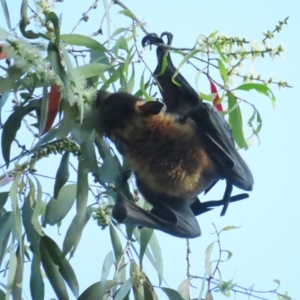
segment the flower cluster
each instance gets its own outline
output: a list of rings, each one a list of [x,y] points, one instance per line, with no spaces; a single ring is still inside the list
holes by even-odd
[[[15,65],[19,68],[25,72],[29,74],[33,73],[37,75],[37,76],[41,82],[45,82],[50,83],[54,81],[56,77],[55,72],[51,68],[49,63],[45,59],[42,55],[41,49],[35,46],[33,46],[29,43],[23,40],[19,39],[12,39],[7,39],[7,44],[3,46],[3,50],[7,52],[9,58],[13,58]]]
[[[48,13],[52,11],[53,11],[54,7],[54,4],[52,0],[36,0],[35,3],[39,14],[40,13],[46,14]]]

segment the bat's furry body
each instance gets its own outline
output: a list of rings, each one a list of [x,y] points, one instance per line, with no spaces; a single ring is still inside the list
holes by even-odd
[[[173,78],[176,71],[171,59],[169,51],[161,47],[164,41],[155,34],[149,34],[143,39],[142,44],[157,44],[157,55],[158,63],[154,72],[166,107],[166,112],[162,111],[163,104],[155,101],[146,102],[142,99],[126,93],[112,93],[99,91],[97,97],[98,119],[96,129],[99,133],[103,133],[113,141],[121,154],[130,162],[132,169],[135,174],[138,188],[146,200],[154,206],[150,212],[146,211],[124,197],[122,193],[118,193],[113,212],[114,218],[121,223],[132,224],[157,229],[178,237],[193,238],[201,234],[200,228],[195,216],[207,212],[214,206],[223,205],[221,215],[224,215],[229,203],[247,198],[249,194],[243,194],[231,196],[233,185],[244,190],[251,191],[253,186],[253,178],[250,170],[235,148],[234,142],[230,129],[223,116],[211,105],[203,102],[195,91],[180,73],[176,73],[175,84]],[[212,188],[219,179],[226,179],[226,189],[222,200],[201,203],[197,195]],[[168,33],[162,33],[168,37],[168,46],[172,42],[172,35]],[[167,65],[165,72],[160,73],[166,59]]]

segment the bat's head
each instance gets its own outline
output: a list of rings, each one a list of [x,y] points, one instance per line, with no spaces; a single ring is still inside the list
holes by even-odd
[[[99,112],[98,117],[98,121],[103,130],[106,135],[110,137],[116,130],[119,131],[126,130],[129,126],[137,128],[142,126],[144,120],[154,115],[159,114],[164,104],[156,101],[146,101],[140,98],[134,96],[130,94],[122,92],[109,94],[110,93],[105,92],[98,93],[97,101],[96,105]]]

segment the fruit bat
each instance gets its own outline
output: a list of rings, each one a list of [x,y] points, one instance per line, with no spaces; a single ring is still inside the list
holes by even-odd
[[[202,101],[195,90],[190,85],[180,73],[173,78],[176,71],[168,49],[164,45],[163,36],[167,36],[167,46],[171,46],[173,36],[170,32],[163,32],[160,38],[154,33],[149,34],[144,37],[142,41],[143,48],[148,44],[153,44],[157,45],[157,66],[154,72],[161,93],[168,112],[179,114],[182,118],[181,122],[185,122],[190,117],[206,134],[205,148],[209,156],[214,162],[220,173],[226,180],[226,188],[223,199],[224,206],[221,213],[222,217],[225,213],[228,206],[231,193],[234,185],[244,190],[251,191],[253,186],[253,178],[250,169],[236,150],[234,140],[231,133],[231,130],[224,118],[213,106]],[[248,194],[240,194],[241,199],[248,197]],[[201,202],[198,202],[198,208],[201,212]],[[216,183],[214,182],[205,192],[206,192]],[[162,74],[164,64],[166,67]],[[197,215],[196,208],[193,209]],[[194,202],[194,208],[197,202]]]
[[[155,101],[147,101],[126,93],[111,93],[99,91],[97,95],[96,105],[97,109],[97,123],[106,136],[114,142],[118,150],[130,163],[136,178],[137,187],[144,197],[153,207],[150,212],[145,210],[125,198],[122,193],[118,193],[115,205],[112,212],[113,216],[118,222],[157,229],[178,237],[187,238],[194,238],[201,234],[200,228],[195,216],[208,211],[214,206],[223,205],[224,201],[210,201],[202,203],[198,200],[197,195],[208,189],[219,179],[230,178],[231,188],[233,184],[245,190],[251,190],[253,182],[238,172],[245,170],[251,175],[250,171],[236,152],[230,133],[223,118],[213,106],[201,102],[182,116],[162,111],[163,103]],[[246,198],[245,194],[230,197],[231,189],[227,186],[225,193],[228,202],[233,202]]]

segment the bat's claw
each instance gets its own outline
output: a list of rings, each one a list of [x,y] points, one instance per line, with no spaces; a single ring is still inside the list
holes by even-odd
[[[167,36],[167,44],[169,47],[172,43],[173,38],[173,34],[169,32],[166,31],[161,34],[161,39],[165,36]]]
[[[145,47],[148,45],[157,44],[159,44],[164,43],[162,39],[163,38],[157,37],[159,36],[155,33],[150,33],[146,35],[142,40],[142,46]]]

